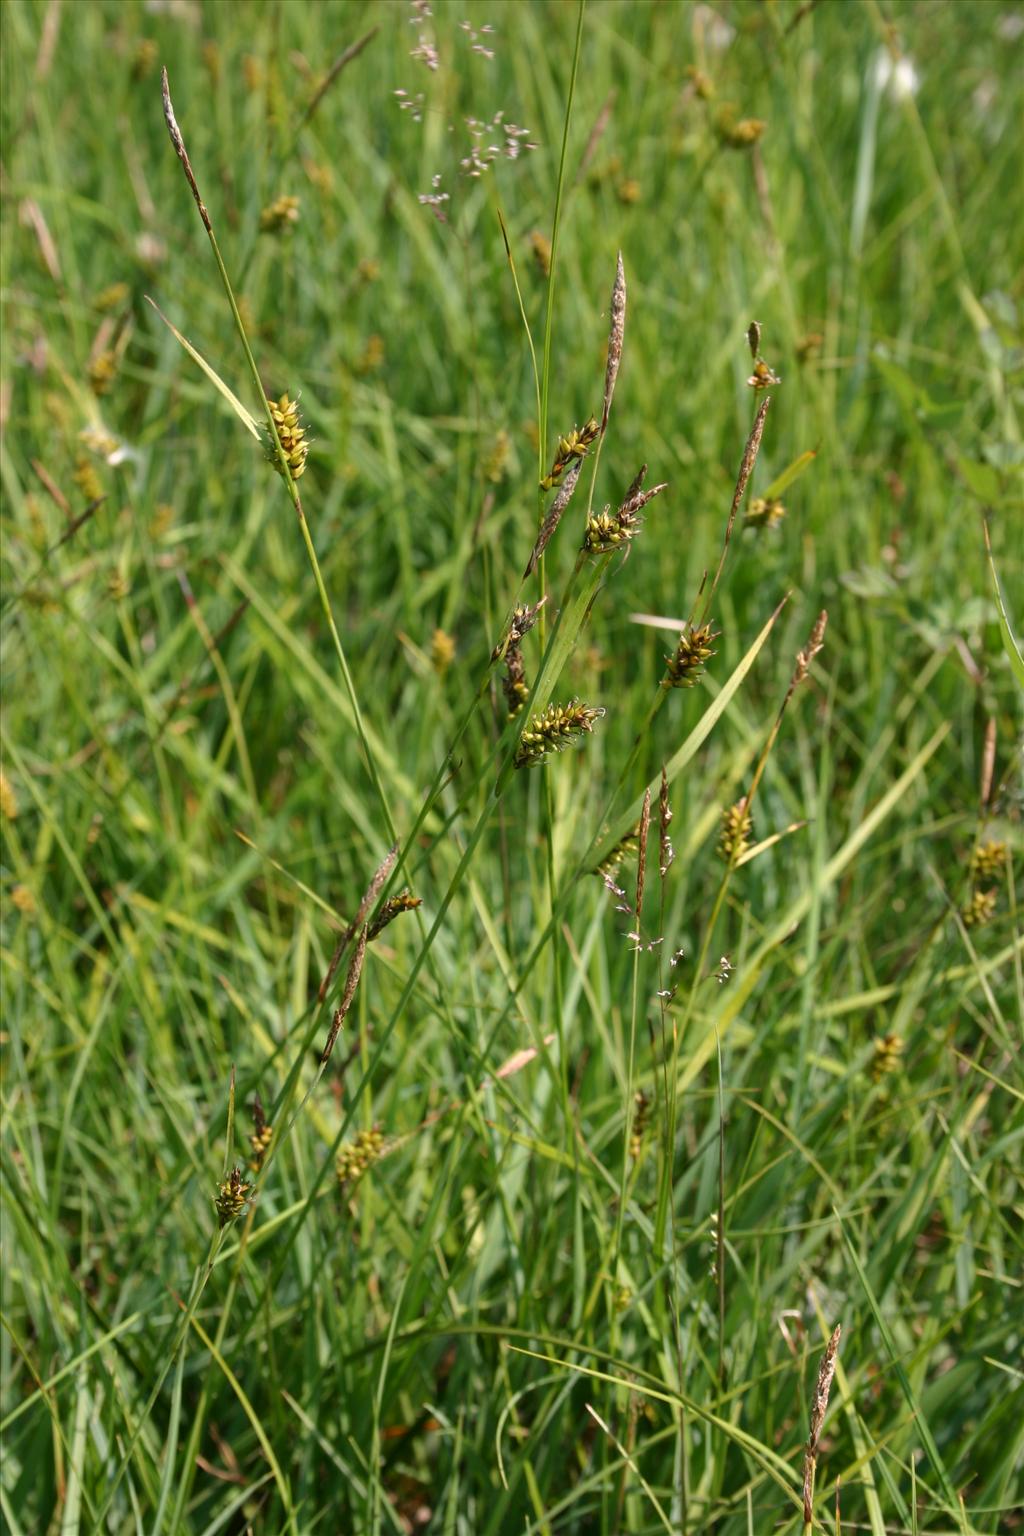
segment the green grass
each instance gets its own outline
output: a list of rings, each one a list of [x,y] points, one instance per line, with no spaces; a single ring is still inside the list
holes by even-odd
[[[3,1209],[0,1510],[11,1532],[512,1533],[800,1533],[802,1459],[818,1362],[834,1323],[844,1330],[817,1469],[815,1529],[853,1532],[1013,1532],[1024,1500],[1020,830],[1021,437],[1020,5],[589,4],[553,4],[433,6],[439,70],[418,63],[405,5],[50,5],[11,0],[3,9]],[[778,375],[750,496],[813,449],[777,530],[736,525],[710,613],[722,636],[698,688],[660,688],[671,637],[630,615],[689,616],[716,565],[754,403],[745,330],[755,316]],[[284,482],[148,303],[148,295],[257,418],[262,408],[215,262],[161,116],[160,63],[266,391],[298,393],[313,442],[300,489],[309,547]],[[515,601],[549,600],[523,651],[534,705],[577,697],[607,711],[579,750],[517,772],[492,652]],[[560,434],[600,413],[611,284],[621,248],[629,290],[624,359],[608,431],[534,577],[520,578],[548,501],[535,488]],[[418,908],[369,945],[351,1010],[323,1075],[317,1063],[352,951],[317,1004],[332,952],[394,837]],[[625,936],[633,921],[587,869],[636,822],[645,785],[655,790],[642,951]],[[587,501],[615,506],[642,461],[668,484],[629,553],[576,562]],[[730,870],[716,853],[721,812],[748,792],[814,617],[825,608],[826,646],[785,711],[752,807],[759,856]],[[220,1232],[213,1202],[229,1168],[246,1163],[257,1091],[275,1133],[248,1212]],[[540,146],[467,180],[465,118],[501,111]],[[1007,843],[990,921],[965,925],[974,847]],[[358,1183],[337,1187],[338,1148],[376,1126],[385,1151]],[[901,100],[875,74],[888,37],[915,63],[919,91]],[[676,862],[659,878],[656,799],[667,764]],[[755,150],[722,147],[726,105],[767,125]],[[376,26],[305,124],[302,113],[333,58]],[[260,234],[260,212],[284,193],[301,199],[289,234]],[[559,228],[550,287],[530,245]],[[488,61],[457,24],[496,25]],[[447,223],[419,202],[440,172]],[[891,1034],[902,1048],[877,1078],[876,1042]],[[455,641],[450,667],[432,664],[435,630]],[[102,351],[114,354],[107,393],[90,387]],[[420,122],[394,91],[425,94]]]

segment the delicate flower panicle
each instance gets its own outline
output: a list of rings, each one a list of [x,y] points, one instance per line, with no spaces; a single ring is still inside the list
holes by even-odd
[[[472,51],[479,54],[487,60],[492,60],[495,56],[494,49],[482,42],[481,38],[493,36],[496,28],[488,24],[484,24],[478,29],[474,28],[470,22],[464,20],[459,23],[459,28],[468,35],[471,45]]]
[[[273,1136],[273,1128],[267,1123],[263,1104],[258,1093],[254,1097],[252,1109],[254,1129],[249,1138],[252,1155],[249,1166],[252,1172],[258,1174],[262,1167]]]
[[[787,510],[780,498],[757,497],[751,503],[743,519],[748,527],[773,529],[778,526],[785,517]]]
[[[406,890],[393,897],[388,898],[382,905],[377,915],[370,924],[367,937],[369,942],[377,938],[382,931],[402,913],[414,910],[422,905],[422,899],[414,896]]]
[[[439,57],[433,41],[421,32],[419,42],[410,52],[410,57],[425,64],[432,71],[437,71],[439,67]],[[409,18],[410,24],[416,27],[422,27],[426,21],[432,17],[432,10],[426,0],[411,0],[413,13]]]
[[[673,816],[669,800],[667,775],[663,764],[659,800],[659,874],[664,881],[675,855],[669,831]]]
[[[1004,841],[990,840],[978,845],[973,852],[971,863],[971,878],[977,883],[993,878],[1001,874],[1004,868],[1006,859],[1006,845]]]
[[[244,1213],[252,1195],[252,1185],[244,1180],[240,1169],[236,1166],[231,1172],[227,1181],[221,1185],[214,1203],[218,1215],[220,1228],[223,1228],[236,1220]]]
[[[611,314],[601,428],[602,434],[607,426],[623,349],[627,295],[622,254],[620,250],[617,257],[616,274],[611,297]]]
[[[728,955],[721,955],[718,968],[715,974],[715,978],[719,985],[726,984],[733,970],[731,959]]]
[[[298,402],[290,400],[286,391],[278,401],[268,398],[267,404],[275,425],[282,450],[287,460],[292,480],[297,480],[304,472],[309,446],[306,436],[306,429],[299,425]],[[274,453],[273,460],[280,473],[285,474]]]
[[[489,123],[473,117],[466,117],[465,124],[471,139],[478,141],[488,138],[500,138],[502,142],[472,143],[469,155],[460,160],[460,169],[471,178],[480,178],[499,157],[516,161],[523,151],[536,149],[539,145],[528,138],[530,130],[505,120],[503,111],[499,111]]]
[[[640,826],[638,825],[612,847],[599,864],[594,867],[593,873],[601,878],[613,876],[628,855],[634,854],[638,850]],[[611,887],[614,894],[619,894],[618,887]]]
[[[718,850],[721,857],[729,864],[736,863],[751,846],[752,818],[747,808],[748,802],[746,796],[722,813],[722,825]]]
[[[644,464],[634,480],[617,512],[613,515],[607,505],[600,514],[593,514],[588,518],[582,547],[587,553],[597,554],[611,552],[632,540],[643,526],[638,515],[648,502],[667,488],[667,483],[661,483],[644,492],[641,488],[648,466]]]
[[[433,189],[431,193],[418,195],[418,200],[421,205],[430,207],[438,221],[442,223],[447,223],[447,214],[444,209],[444,204],[450,201],[450,194],[440,190],[442,178],[440,172],[432,177],[431,184]]]
[[[411,97],[403,88],[398,88],[393,92],[400,110],[411,112],[413,122],[421,122],[424,108],[424,93],[417,93]],[[435,177],[435,181],[440,179]]]
[[[983,891],[979,889],[973,892],[968,902],[962,910],[963,923],[968,927],[978,927],[986,925],[993,917],[997,901],[997,892],[993,889]]]
[[[720,632],[714,631],[708,622],[696,627],[689,623],[681,634],[674,654],[666,658],[667,673],[662,685],[666,687],[693,687],[702,675],[706,662],[716,654],[712,643],[720,636]]]
[[[604,708],[594,708],[574,701],[566,705],[549,704],[542,714],[534,716],[522,734],[514,761],[516,768],[538,764],[554,753],[558,753],[592,731],[594,722],[605,714]]]
[[[582,428],[575,428],[567,435],[559,438],[557,446],[555,459],[550,472],[540,483],[541,489],[546,491],[552,489],[561,479],[567,467],[584,459],[590,447],[600,433],[600,428],[595,418],[591,416]]]
[[[286,230],[298,223],[300,215],[300,199],[293,195],[282,195],[261,211],[260,218],[260,230],[264,233],[274,233]]]
[[[360,1130],[352,1141],[344,1144],[340,1147],[336,1160],[336,1175],[339,1185],[343,1188],[358,1181],[363,1175],[380,1157],[384,1149],[384,1138],[382,1133],[375,1127],[368,1130]]]
[[[876,1082],[898,1069],[904,1048],[904,1041],[899,1035],[891,1033],[874,1040],[871,1075]]]

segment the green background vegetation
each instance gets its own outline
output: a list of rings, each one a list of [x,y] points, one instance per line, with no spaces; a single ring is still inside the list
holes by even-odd
[[[332,949],[390,841],[287,490],[215,390],[144,301],[149,294],[253,412],[260,410],[209,247],[161,118],[161,63],[268,391],[298,393],[313,441],[301,495],[390,815],[406,840],[503,631],[537,528],[537,414],[530,357],[497,217],[502,213],[538,353],[549,292],[532,236],[550,237],[577,23],[575,4],[443,5],[417,30],[402,4],[10,4],[3,19],[4,964],[2,1510],[12,1532],[760,1532],[801,1529],[798,1480],[818,1359],[834,1322],[844,1330],[821,1462],[816,1517],[831,1531],[837,1477],[845,1530],[1010,1532],[1022,1497],[1021,946],[1012,859],[1020,852],[1019,697],[984,554],[984,512],[1010,613],[1021,623],[1021,11],[1015,4],[590,4],[584,18],[554,274],[547,443],[600,409],[611,278],[621,248],[630,289],[625,354],[595,494],[615,507],[641,461],[667,482],[630,554],[587,565],[602,587],[555,690],[607,710],[583,748],[511,779],[456,880],[501,761],[499,696],[483,696],[400,876],[424,902],[373,944],[336,1054],[300,1114],[333,1005],[315,1001]],[[778,375],[752,494],[813,448],[779,529],[736,528],[713,615],[722,636],[700,687],[668,693],[629,765],[674,640],[630,615],[687,616],[716,561],[753,404],[744,331],[755,316]],[[642,955],[599,879],[572,879],[625,767],[618,818],[699,724],[785,594],[787,604],[717,724],[672,782],[676,860],[662,886],[652,837]],[[804,825],[733,874],[719,911],[718,816],[744,793],[813,619],[826,607],[827,645],[787,712],[754,806],[756,838]],[[257,1090],[278,1138],[255,1202],[220,1238],[213,1203],[226,1166],[245,1163]],[[501,112],[540,146],[467,180],[465,119]],[[579,546],[588,466],[544,569],[549,635]],[[1009,844],[990,922],[964,927],[978,837]],[[662,1014],[654,994],[673,983],[679,1125],[668,1146]],[[376,1125],[386,1152],[359,1183],[337,1188],[337,1149]],[[301,114],[332,59],[371,27],[380,29],[300,129]],[[913,61],[918,91],[902,98],[877,73],[888,48]],[[287,233],[260,233],[260,213],[282,194],[301,200]],[[989,814],[979,820],[984,741],[996,731]],[[637,1158],[628,1155],[637,1088],[651,1101]],[[765,123],[755,148],[728,147],[730,122]],[[409,55],[424,31],[440,50],[436,73]],[[458,22],[494,25],[489,61]],[[892,1034],[902,1047],[880,1076],[875,1042]],[[420,202],[440,174],[447,223]],[[455,642],[451,666],[435,666],[437,628]],[[537,676],[543,635],[524,644],[528,678]],[[531,1046],[538,1055],[500,1080],[498,1066]],[[420,122],[393,93],[424,94]]]

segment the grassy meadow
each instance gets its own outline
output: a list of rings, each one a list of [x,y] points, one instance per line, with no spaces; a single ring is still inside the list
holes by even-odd
[[[431,6],[356,0],[7,0],[2,9],[2,654],[3,1014],[0,1524],[31,1533],[508,1536],[1009,1533],[1024,1529],[1024,946],[1021,938],[1024,303],[1020,146],[1024,104],[1024,7],[1016,0],[433,1]],[[162,66],[194,192],[164,120]]]

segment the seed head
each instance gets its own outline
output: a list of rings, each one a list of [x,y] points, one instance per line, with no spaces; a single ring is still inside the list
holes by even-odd
[[[642,1090],[638,1090],[634,1097],[634,1113],[630,1132],[629,1147],[629,1153],[632,1160],[637,1161],[641,1155],[649,1117],[650,1101],[646,1093]]]
[[[343,1188],[357,1181],[381,1156],[384,1145],[384,1137],[377,1128],[359,1131],[353,1141],[342,1144],[336,1159],[336,1174],[339,1185]]]
[[[718,850],[721,857],[729,864],[733,864],[751,847],[752,818],[747,809],[747,798],[743,797],[731,807],[723,812],[719,846]]]
[[[632,831],[628,833],[616,844],[609,851],[602,861],[594,868],[593,873],[601,877],[610,877],[614,875],[627,856],[637,851],[639,844],[639,824]]]
[[[117,374],[117,356],[111,349],[102,349],[91,359],[88,369],[89,384],[93,392],[98,398],[107,394]]]
[[[975,884],[997,877],[1002,874],[1006,859],[1006,845],[1004,841],[990,840],[980,844],[975,848],[971,862],[971,877]]]
[[[268,398],[267,404],[275,425],[280,443],[288,463],[292,479],[297,480],[304,472],[309,443],[306,439],[306,429],[299,425],[298,402],[291,400],[286,391],[277,402]],[[283,475],[276,455],[272,452],[272,460]]]
[[[524,665],[520,645],[517,643],[510,646],[506,655],[506,675],[502,684],[508,710],[507,719],[512,720],[519,714],[529,696],[529,687],[526,681]]]
[[[617,512],[612,514],[609,505],[599,514],[593,514],[588,518],[583,544],[584,551],[595,554],[611,552],[631,541],[642,527],[638,513],[666,487],[667,483],[662,483],[645,492],[641,488],[648,469],[645,463],[631,484]]]
[[[659,801],[659,871],[661,878],[665,878],[675,856],[669,830],[673,817],[669,801],[668,782],[665,768],[663,765]]]
[[[230,1224],[243,1214],[250,1200],[252,1192],[252,1185],[244,1180],[240,1169],[236,1166],[231,1172],[227,1181],[220,1185],[218,1194],[214,1201],[221,1229]]]
[[[524,574],[524,578],[530,575],[536,567],[547,545],[554,533],[574,492],[582,468],[582,455],[570,461],[566,470],[564,463],[559,466],[559,474],[565,468],[565,473],[534,546]]]
[[[18,814],[18,806],[17,797],[13,787],[5,774],[0,769],[0,814],[7,820],[15,820]]]
[[[837,1325],[831,1336],[821,1362],[811,1409],[809,1438],[805,1450],[803,1474],[803,1512],[805,1524],[811,1524],[813,1517],[813,1501],[814,1473],[817,1459],[820,1433],[823,1426],[836,1364],[836,1360],[842,1325]]]
[[[299,220],[300,199],[293,195],[282,195],[262,210],[260,217],[260,230],[264,233],[277,233],[292,228]]]
[[[904,1040],[897,1034],[888,1034],[874,1040],[874,1051],[871,1067],[872,1078],[877,1081],[898,1069],[904,1048]]]
[[[582,428],[575,428],[567,435],[559,438],[551,471],[540,483],[542,490],[549,490],[559,482],[568,465],[584,459],[591,445],[600,433],[600,428],[595,418],[591,416]]]
[[[250,1169],[253,1173],[259,1173],[262,1167],[273,1136],[273,1130],[266,1120],[264,1108],[260,1097],[256,1093],[253,1105],[253,1117],[254,1129],[249,1138],[252,1154]]]
[[[452,636],[439,627],[434,631],[431,641],[430,657],[433,668],[439,677],[443,677],[454,659],[456,650],[455,642]]]
[[[604,708],[592,708],[573,700],[569,705],[549,704],[542,714],[534,716],[522,734],[515,758],[516,768],[538,764],[551,755],[561,751],[592,731],[594,722],[605,714]]]
[[[997,893],[993,888],[987,891],[975,890],[968,902],[962,910],[962,917],[966,927],[978,927],[986,925],[992,918],[996,909]]]
[[[753,499],[743,519],[748,527],[773,529],[778,526],[786,515],[787,510],[781,499],[759,497]]]
[[[693,687],[702,674],[706,663],[716,653],[712,644],[719,636],[720,632],[713,631],[710,622],[696,627],[689,623],[681,634],[674,655],[666,657],[667,671],[663,687]]]
[[[755,363],[753,371],[747,382],[748,386],[757,391],[763,390],[781,383],[781,377],[776,374],[763,359],[758,358]]]

